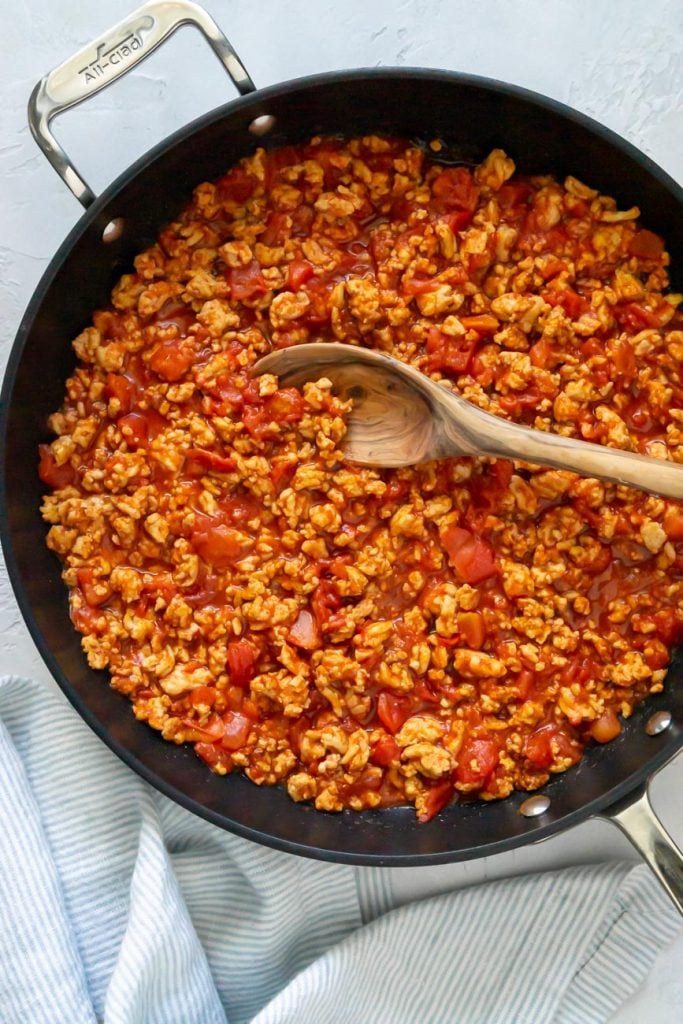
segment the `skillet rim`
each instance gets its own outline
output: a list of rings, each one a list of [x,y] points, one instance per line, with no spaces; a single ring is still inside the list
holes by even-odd
[[[677,724],[657,740],[652,756],[634,772],[619,781],[600,796],[541,825],[537,819],[527,819],[528,831],[463,849],[435,853],[399,854],[354,853],[334,850],[284,838],[252,828],[208,807],[165,780],[114,737],[72,686],[58,664],[35,619],[15,556],[8,523],[9,495],[6,480],[5,452],[10,403],[18,370],[37,315],[55,279],[79,239],[135,177],[175,147],[207,127],[232,115],[234,111],[253,108],[254,116],[269,112],[263,108],[271,97],[283,98],[304,90],[366,79],[414,79],[450,83],[524,101],[580,126],[625,155],[665,188],[679,204],[683,204],[683,188],[648,156],[606,126],[563,103],[530,90],[493,79],[438,69],[381,67],[328,72],[290,80],[236,98],[196,118],[148,150],[119,175],[81,215],[48,264],[24,312],[8,357],[0,397],[0,539],[14,595],[30,634],[48,670],[76,711],[105,744],[133,771],[169,799],[211,823],[251,841],[290,853],[330,862],[374,866],[426,866],[491,856],[548,838],[608,810],[611,805],[639,791],[683,746],[683,728]],[[631,721],[638,720],[666,703],[666,692],[649,699],[639,706]],[[505,799],[517,807],[528,794],[518,792]],[[353,812],[358,818],[387,812]],[[552,782],[537,792],[545,792]]]

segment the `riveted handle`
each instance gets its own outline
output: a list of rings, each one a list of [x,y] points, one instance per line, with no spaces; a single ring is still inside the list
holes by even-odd
[[[90,97],[125,74],[147,57],[181,25],[190,24],[200,29],[240,93],[245,94],[255,90],[254,84],[235,51],[212,17],[201,7],[187,0],[151,0],[43,77],[33,90],[28,105],[29,125],[34,138],[51,164],[79,201],[87,208],[96,196],[78,172],[50,130],[50,121],[58,114]]]
[[[663,827],[650,803],[646,785],[607,809],[600,815],[612,822],[621,830],[644,859],[682,916],[683,914],[683,853]]]

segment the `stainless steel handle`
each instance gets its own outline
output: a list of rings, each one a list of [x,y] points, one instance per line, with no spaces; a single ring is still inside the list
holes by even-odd
[[[583,476],[599,478],[633,487],[663,496],[683,499],[683,465],[610,447],[531,429],[508,421],[479,409],[444,388],[444,404],[451,410],[454,418],[453,424],[444,423],[445,432],[459,451],[463,450],[463,438],[479,452],[487,455],[521,460],[576,472]]]
[[[602,817],[614,823],[624,834],[644,859],[659,881],[678,910],[683,916],[683,853],[661,824],[650,802],[646,784],[634,793],[628,796],[602,813]]]
[[[87,208],[96,197],[49,129],[53,117],[98,92],[125,74],[148,56],[181,25],[190,24],[200,29],[240,93],[245,94],[255,90],[254,84],[235,51],[212,17],[201,7],[187,0],[151,0],[47,74],[34,88],[28,104],[29,125],[34,138],[51,164],[79,201]]]

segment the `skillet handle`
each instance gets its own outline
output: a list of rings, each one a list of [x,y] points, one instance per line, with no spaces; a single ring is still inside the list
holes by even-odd
[[[683,915],[683,853],[661,824],[649,800],[647,785],[644,785],[631,794],[606,809],[600,816],[610,821],[618,827],[641,855],[656,876],[681,915]]]
[[[32,135],[54,168],[83,206],[87,208],[95,199],[95,195],[80,175],[50,131],[50,122],[54,116],[90,97],[122,76],[142,61],[181,25],[191,24],[200,29],[240,93],[245,94],[255,90],[255,85],[229,42],[211,16],[201,7],[187,0],[151,0],[43,77],[33,90],[28,105],[28,119]]]

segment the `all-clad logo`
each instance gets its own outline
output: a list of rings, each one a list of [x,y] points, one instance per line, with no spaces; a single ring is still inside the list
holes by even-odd
[[[105,76],[107,68],[116,66],[125,63],[134,53],[142,48],[143,43],[139,33],[135,31],[130,33],[122,40],[111,46],[104,42],[98,45],[94,59],[83,68],[79,70],[79,74],[84,76],[85,83],[89,84]]]

